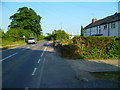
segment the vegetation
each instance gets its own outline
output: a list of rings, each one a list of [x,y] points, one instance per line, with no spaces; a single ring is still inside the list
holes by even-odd
[[[36,13],[32,8],[22,7],[23,8],[19,8],[17,11],[17,13],[13,14],[15,15],[10,16],[10,18],[12,21],[10,25],[9,26],[8,25],[9,29],[6,35],[7,35],[7,38],[12,38],[12,40],[21,40],[24,34],[26,37],[26,38],[31,37],[35,37],[39,39],[39,36],[42,35],[42,31],[40,23],[41,17],[38,15]]]
[[[47,33],[48,36],[45,38],[51,40],[56,40],[60,41],[64,40],[69,39],[69,34],[67,33],[63,30],[55,30],[51,33],[53,34]]]
[[[20,46],[20,45],[24,45],[27,44],[23,41],[16,41],[14,42],[6,40],[2,40],[2,46],[0,46],[0,50],[9,49],[13,47]]]
[[[82,25],[81,28],[81,36],[84,36],[84,29]]]
[[[61,48],[62,49],[62,53],[61,51],[63,57],[78,59],[116,59],[120,58],[120,46],[119,48],[120,41],[120,37],[107,37],[93,36],[89,36],[85,37],[81,36],[77,36],[72,39],[72,43],[64,45],[64,43]]]
[[[120,71],[116,71],[112,72],[97,72],[91,73],[94,77],[104,79],[115,81],[120,81]]]
[[[36,37],[38,41],[39,40],[45,39],[44,38],[44,36],[42,34],[42,29],[40,24],[41,18],[41,16],[37,15],[35,11],[31,8],[25,7],[21,7],[23,8],[19,8],[17,11],[17,13],[13,14],[15,15],[10,16],[11,21],[12,20],[10,25],[8,26],[9,28],[7,32],[5,34],[1,28],[0,31],[0,39],[1,37],[3,42],[0,42],[1,43],[2,43],[3,48],[6,43],[11,43],[13,44],[20,41],[20,42],[23,41],[24,41],[23,36],[27,37],[25,39],[26,42],[28,38],[31,37]]]

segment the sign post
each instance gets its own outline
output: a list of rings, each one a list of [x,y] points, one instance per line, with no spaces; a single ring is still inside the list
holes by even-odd
[[[24,35],[23,34],[24,41],[25,43],[25,40],[26,36]]]

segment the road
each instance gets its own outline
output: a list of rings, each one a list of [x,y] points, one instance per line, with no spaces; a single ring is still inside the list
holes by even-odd
[[[78,87],[80,86],[80,82],[74,77],[74,72],[65,62],[63,63],[60,61],[56,62],[54,58],[53,60],[54,57],[51,57],[50,54],[54,52],[47,51],[49,46],[48,43],[48,41],[42,41],[36,44],[30,44],[21,46],[13,49],[9,49],[2,52],[2,58],[0,61],[1,64],[2,62],[2,88],[24,88],[27,90],[30,88],[65,88],[74,87]]]
[[[0,65],[2,62],[2,78],[0,75],[0,80],[2,79],[2,84],[2,88],[23,88],[26,90],[28,90],[32,88],[38,89],[41,88],[114,88],[118,87],[118,83],[116,82],[102,80],[96,79],[97,80],[84,81],[82,76],[87,76],[82,72],[79,73],[82,75],[80,81],[77,77],[76,79],[76,71],[71,66],[68,62],[69,61],[70,63],[70,60],[67,61],[67,60],[61,57],[60,58],[60,54],[54,51],[49,42],[49,41],[44,40],[36,44],[31,44],[25,45],[11,49],[5,50],[1,52],[0,51],[0,55],[2,52],[2,58],[0,61]]]

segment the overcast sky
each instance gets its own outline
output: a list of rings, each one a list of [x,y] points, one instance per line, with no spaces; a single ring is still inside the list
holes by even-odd
[[[116,12],[118,11],[118,0],[115,1],[117,2],[111,2],[116,0],[103,0],[106,1],[110,1],[108,2],[93,2],[91,1],[96,1],[94,0],[87,0],[91,2],[40,2],[40,0],[34,0],[35,1],[33,2],[11,2],[13,1],[17,1],[15,0],[9,0],[10,1],[9,3],[8,0],[4,0],[3,1],[5,2],[1,2],[0,5],[0,11],[2,14],[2,19],[0,22],[0,26],[5,32],[7,31],[7,27],[10,23],[12,21],[8,18],[12,15],[16,13],[19,8],[24,7],[32,8],[36,13],[42,17],[41,23],[44,35],[47,33],[51,33],[53,30],[57,29],[61,29],[61,28],[66,31],[66,32],[70,34],[73,33],[77,35],[78,35],[80,30],[80,26],[83,25],[84,27],[90,23],[91,23],[91,19],[95,18],[100,19],[101,19],[110,15],[112,15]],[[48,1],[56,1],[54,0],[45,0]],[[18,1],[24,1],[22,0],[17,0]],[[75,0],[78,1],[82,1],[80,0]],[[62,1],[64,0],[59,0]],[[2,4],[2,9],[1,7]],[[29,0],[25,0],[27,1]],[[44,0],[41,0],[42,1]]]

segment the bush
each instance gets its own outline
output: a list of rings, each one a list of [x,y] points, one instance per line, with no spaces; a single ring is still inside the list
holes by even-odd
[[[62,56],[64,57],[77,59],[75,58],[84,58],[78,54],[80,53],[79,48],[77,45],[75,45],[71,44],[69,45],[63,45],[62,50]]]
[[[65,57],[76,58],[94,59],[116,59],[120,58],[120,46],[119,48],[120,42],[120,37],[111,37],[95,36],[87,36],[85,37],[81,36],[77,36],[73,38],[73,43],[69,45],[68,43],[68,45],[64,45],[63,47],[63,51],[62,55]]]

